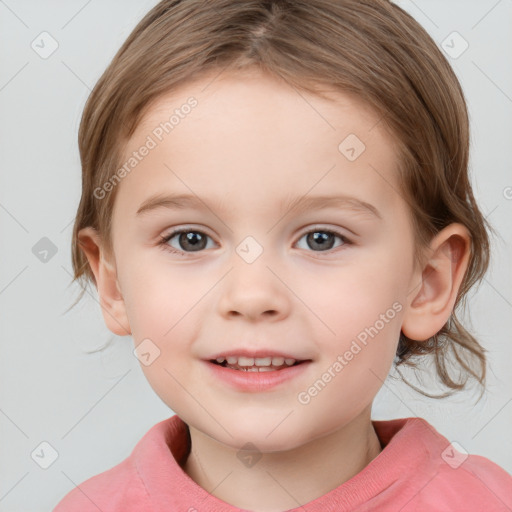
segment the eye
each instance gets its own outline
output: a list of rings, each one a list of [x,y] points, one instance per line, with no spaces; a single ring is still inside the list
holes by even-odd
[[[181,230],[176,230],[167,235],[161,237],[159,244],[163,249],[179,255],[184,255],[191,252],[198,252],[206,248],[207,240],[210,237],[201,231],[189,229],[179,229]],[[168,244],[174,237],[178,237],[176,241],[179,247],[176,248]]]
[[[159,244],[163,249],[172,253],[184,256],[188,253],[199,252],[206,248],[208,240],[210,236],[201,231],[190,229],[178,229],[160,238]],[[316,228],[303,234],[298,242],[305,238],[307,246],[315,252],[326,252],[333,249],[335,237],[339,239],[344,243],[337,245],[352,245],[351,241],[339,232],[320,228]],[[176,237],[177,248],[168,243]]]
[[[305,233],[299,240],[299,241],[305,238],[307,246],[315,251],[312,252],[325,252],[331,250],[333,247],[335,238],[339,239],[344,243],[337,246],[337,247],[341,245],[352,245],[352,242],[342,234],[335,231],[320,228],[316,228]]]

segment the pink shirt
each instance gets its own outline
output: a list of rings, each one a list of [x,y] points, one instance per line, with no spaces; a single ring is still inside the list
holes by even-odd
[[[485,457],[460,453],[424,419],[411,417],[392,420],[372,422],[383,447],[383,451],[359,473],[333,490],[301,507],[289,509],[298,512],[442,512],[447,511],[512,512],[512,477],[500,467]],[[236,512],[240,510],[211,495],[192,480],[182,469],[190,450],[187,425],[175,415],[154,425],[137,444],[129,457],[109,470],[90,478],[67,494],[53,512]]]

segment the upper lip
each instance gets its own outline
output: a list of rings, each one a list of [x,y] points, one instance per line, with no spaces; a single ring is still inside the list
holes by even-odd
[[[294,359],[297,361],[303,361],[310,360],[307,358],[303,358],[293,355],[288,354],[270,349],[264,349],[252,350],[240,348],[240,349],[229,350],[227,351],[222,351],[205,359],[210,360],[215,360],[218,358],[222,357],[226,358],[231,357],[237,357],[260,358],[270,357],[275,358],[281,357],[285,359]]]

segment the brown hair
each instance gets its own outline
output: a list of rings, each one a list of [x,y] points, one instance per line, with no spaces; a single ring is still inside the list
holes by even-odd
[[[485,391],[486,351],[458,320],[455,311],[473,285],[482,279],[489,265],[489,240],[486,228],[494,231],[479,210],[474,198],[468,173],[469,143],[469,121],[464,94],[451,66],[426,31],[405,11],[387,0],[164,0],[151,9],[131,33],[97,83],[85,106],[79,130],[79,145],[82,168],[82,195],[74,226],[72,245],[73,281],[79,280],[84,294],[88,281],[97,284],[78,240],[78,232],[89,225],[100,233],[106,255],[111,256],[111,217],[117,186],[103,199],[98,199],[93,192],[112,177],[121,164],[123,149],[150,105],[161,96],[210,72],[233,71],[256,67],[287,82],[296,88],[322,96],[321,85],[353,95],[372,108],[396,138],[399,160],[398,175],[402,195],[410,206],[415,233],[415,262],[425,263],[425,250],[434,235],[454,221],[466,226],[471,236],[470,260],[450,319],[436,335],[425,341],[414,341],[401,333],[395,363],[416,368],[415,356],[433,355],[439,380],[452,391],[439,396],[429,395],[402,379],[419,393],[435,398],[442,398],[464,388],[469,377],[474,377]],[[450,355],[454,357],[463,378],[454,381],[446,366]]]

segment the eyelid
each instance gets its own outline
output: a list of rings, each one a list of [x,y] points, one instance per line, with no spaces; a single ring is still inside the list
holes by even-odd
[[[198,232],[203,234],[214,241],[215,244],[218,245],[215,240],[216,236],[211,235],[207,230],[202,227],[198,227],[191,225],[181,225],[178,227],[173,227],[163,234],[158,237],[160,243],[167,241],[184,232]],[[194,254],[192,253],[186,253],[189,254]]]
[[[166,237],[171,235],[175,235],[181,232],[187,231],[200,232],[213,238],[214,238],[218,235],[212,235],[211,230],[202,226],[195,225],[191,224],[184,224],[168,228],[169,229],[165,230],[163,235],[160,235],[160,237]]]
[[[316,230],[319,231],[324,231],[331,232],[337,235],[343,236],[348,239],[350,235],[346,235],[341,231],[344,229],[352,233],[352,231],[345,228],[330,226],[321,223],[319,224],[310,224],[304,228],[300,230],[301,234],[300,233],[301,238],[304,234],[306,234]]]

